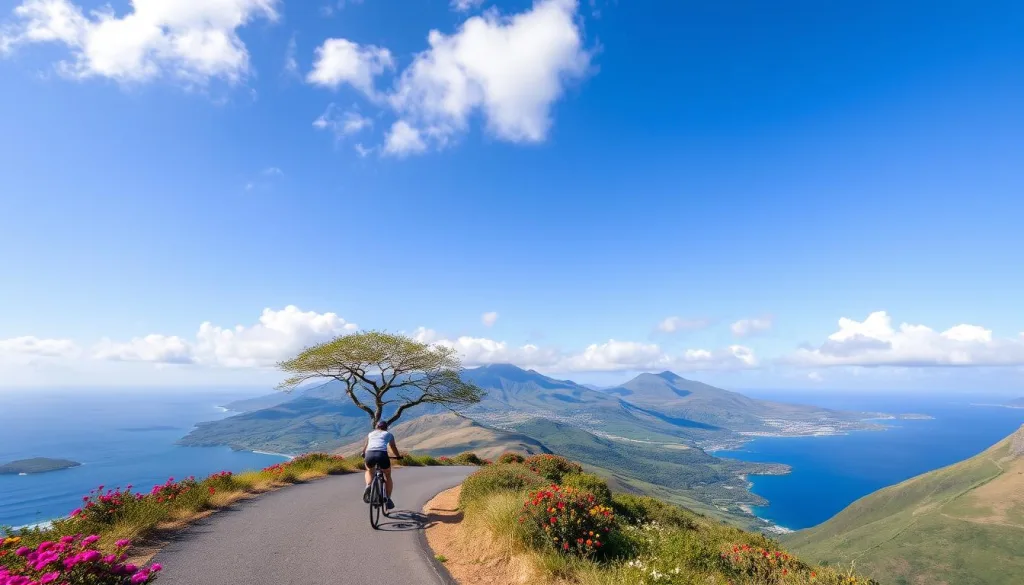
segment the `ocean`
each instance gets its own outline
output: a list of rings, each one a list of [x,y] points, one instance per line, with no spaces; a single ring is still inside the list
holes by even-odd
[[[0,445],[0,463],[34,457],[62,458],[80,462],[82,466],[42,474],[18,475],[0,475],[0,526],[21,526],[43,522],[64,516],[80,505],[83,496],[100,485],[111,487],[134,485],[136,490],[147,490],[171,477],[179,479],[193,475],[200,477],[224,470],[236,472],[262,468],[284,460],[283,456],[234,451],[227,447],[207,448],[183,447],[173,444],[199,422],[221,418],[231,415],[219,406],[234,400],[266,394],[266,390],[239,391],[155,390],[151,389],[107,391],[90,389],[77,391],[33,390],[0,390],[0,428],[4,438]]]
[[[811,527],[827,520],[854,501],[877,490],[915,476],[968,458],[986,449],[1024,425],[1024,409],[1012,409],[995,406],[973,406],[980,403],[995,404],[1007,401],[1007,397],[981,397],[977,395],[947,395],[937,396],[858,394],[760,393],[751,396],[782,401],[815,404],[825,407],[893,413],[915,413],[931,415],[934,420],[880,420],[889,430],[856,432],[847,435],[786,438],[757,438],[735,451],[719,451],[715,455],[751,461],[785,463],[792,466],[792,473],[784,476],[751,476],[752,491],[770,501],[769,505],[752,509],[756,515],[778,526],[793,530]]]

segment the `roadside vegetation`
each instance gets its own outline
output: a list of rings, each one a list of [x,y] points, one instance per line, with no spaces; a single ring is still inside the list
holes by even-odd
[[[0,585],[44,585],[51,583],[74,585],[136,585],[151,582],[162,568],[158,565],[146,566],[141,562],[150,556],[161,537],[217,510],[258,494],[328,476],[363,471],[363,459],[323,453],[310,453],[260,470],[236,474],[225,471],[200,479],[193,478],[171,479],[146,491],[136,491],[134,486],[113,487],[100,486],[82,498],[82,505],[67,516],[40,527],[21,529],[0,528]],[[484,465],[488,464],[473,453],[464,453],[452,458],[407,455],[398,464],[409,466],[457,465]]]
[[[509,455],[469,476],[461,488],[458,504],[465,516],[457,537],[472,545],[459,549],[471,555],[483,548],[479,543],[489,542],[488,553],[517,566],[529,565],[529,582],[552,584],[607,585],[626,583],[680,585],[878,585],[875,581],[846,570],[809,564],[788,553],[773,539],[723,524],[713,519],[650,497],[613,493],[601,478],[583,471],[578,464],[558,456],[546,455],[523,458]],[[452,564],[450,551],[442,551]],[[468,563],[486,562],[466,559]]]

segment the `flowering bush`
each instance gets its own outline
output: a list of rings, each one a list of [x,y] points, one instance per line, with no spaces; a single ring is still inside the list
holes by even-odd
[[[784,551],[752,546],[747,544],[724,545],[720,556],[724,565],[724,572],[737,576],[754,578],[758,583],[773,584],[780,584],[799,580],[803,582],[809,581],[814,582],[819,576],[812,568]],[[852,576],[844,582],[850,585],[862,585],[870,582]]]
[[[131,492],[132,485],[128,485],[125,489],[117,488],[113,490],[109,489],[104,492],[104,486],[101,485],[82,498],[83,506],[71,512],[71,518],[96,522],[111,522],[116,519],[125,506],[135,501],[142,499],[144,495]]]
[[[499,457],[497,461],[499,464],[518,463],[522,463],[526,460],[521,454],[513,452],[508,452],[503,454]]]
[[[556,483],[560,483],[564,475],[572,473],[580,473],[583,471],[582,466],[563,457],[547,454],[541,454],[532,456],[525,459],[524,463],[534,471],[551,482]]]
[[[172,502],[177,498],[193,490],[198,488],[199,485],[193,476],[179,482],[175,482],[173,477],[168,479],[164,484],[154,486],[148,496],[153,499],[158,503],[168,503]]]
[[[34,549],[20,545],[19,537],[6,538],[0,542],[0,585],[45,585],[52,583],[63,585],[139,585],[153,581],[162,567],[158,564],[140,567],[125,561],[130,542],[122,539],[116,543],[116,553],[105,554],[94,547],[100,536],[63,536],[59,540],[42,542]]]
[[[614,517],[611,508],[598,503],[592,494],[574,489],[553,485],[547,488],[531,492],[528,500],[524,503],[519,522],[532,524],[543,531],[545,542],[560,551],[586,557],[594,556],[608,541],[609,535],[614,525]]]

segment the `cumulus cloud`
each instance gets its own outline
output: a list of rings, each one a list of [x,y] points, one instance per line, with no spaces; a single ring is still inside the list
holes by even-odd
[[[390,100],[406,127],[415,129],[418,140],[423,135],[431,138],[436,145],[442,146],[453,136],[465,130],[472,115],[478,112],[483,115],[489,133],[499,139],[514,142],[541,142],[546,138],[551,125],[551,107],[564,93],[567,84],[586,76],[592,55],[583,47],[582,33],[578,23],[576,0],[538,0],[530,10],[507,17],[492,11],[468,19],[455,34],[447,35],[433,29],[428,36],[429,48],[415,56],[412,64],[401,74]],[[411,152],[426,150],[421,147]]]
[[[770,316],[748,319],[742,319],[735,322],[731,325],[731,330],[733,334],[739,337],[745,337],[768,331],[773,327],[773,318]]]
[[[376,98],[375,78],[395,66],[390,50],[372,45],[363,45],[341,38],[328,38],[316,50],[316,56],[313,66],[306,79],[310,84],[336,89],[346,83],[369,97]]]
[[[341,112],[335,103],[330,103],[324,113],[313,122],[313,127],[320,130],[327,130],[333,132],[339,138],[356,134],[372,126],[373,121],[354,110]]]
[[[0,354],[8,353],[50,357],[70,357],[79,353],[79,346],[71,340],[65,339],[54,339],[40,338],[33,336],[24,336],[8,339],[0,339]]]
[[[291,305],[282,310],[264,309],[258,323],[248,327],[240,325],[230,328],[221,327],[208,322],[202,323],[197,334],[195,350],[201,361],[228,367],[257,367],[269,366],[296,353],[308,345],[324,341],[341,334],[352,332],[358,329],[357,325],[347,322],[335,313],[318,313],[311,311],[304,312]]]
[[[799,365],[822,366],[1007,366],[1024,365],[1024,333],[1014,338],[996,339],[990,330],[977,325],[961,324],[940,332],[926,326],[903,323],[898,329],[893,327],[891,317],[884,311],[872,312],[863,322],[844,317],[839,320],[839,329],[818,346],[801,348],[783,361]]]
[[[25,0],[13,11],[13,20],[0,31],[0,52],[9,52],[21,45],[48,43],[64,45],[71,53],[70,59],[58,62],[57,68],[63,74],[73,78],[105,77],[123,82],[141,82],[168,75],[194,83],[204,84],[215,78],[235,84],[250,72],[249,53],[238,35],[238,29],[257,19],[277,21],[277,0],[131,0],[131,10],[120,16],[109,5],[86,14],[81,7],[67,0]]]
[[[305,312],[294,306],[288,306],[281,310],[265,309],[256,324],[248,326],[223,327],[207,322],[201,324],[193,342],[179,337],[153,334],[121,344],[104,338],[97,346],[93,355],[98,359],[178,364],[192,364],[228,367],[267,367],[291,356],[305,347],[358,329],[357,325],[350,323],[334,313]]]
[[[494,325],[498,319],[499,314],[493,311],[484,313],[481,317],[481,321],[485,326],[490,327]]]
[[[667,333],[672,333],[682,331],[704,329],[710,325],[710,320],[706,319],[684,319],[677,316],[671,316],[661,321],[657,326],[658,330]]]

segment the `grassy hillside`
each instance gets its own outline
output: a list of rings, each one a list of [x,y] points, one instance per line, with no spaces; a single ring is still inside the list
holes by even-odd
[[[400,450],[404,452],[437,456],[453,456],[470,450],[485,459],[495,459],[503,453],[511,451],[529,455],[550,452],[542,443],[524,434],[487,427],[469,419],[450,413],[434,415],[426,415],[395,426],[392,430],[396,437]],[[351,443],[337,451],[343,454],[357,453],[362,445],[362,440]]]
[[[516,427],[523,433],[537,439],[553,451],[585,464],[624,491],[658,496],[673,503],[752,528],[758,521],[740,509],[740,505],[765,505],[764,499],[748,491],[745,474],[780,474],[788,471],[788,466],[745,462],[714,457],[697,448],[670,447],[606,439],[568,425],[543,419],[533,419]]]
[[[979,455],[948,467],[924,474],[861,498],[830,520],[816,527],[795,533],[785,539],[786,544],[802,555],[820,562],[856,562],[858,567],[886,584],[971,585],[1019,585],[1024,580],[1024,431],[1023,426],[1019,431]]]
[[[875,585],[873,581],[844,570],[815,566],[793,556],[763,535],[746,532],[653,498],[619,494],[599,478],[581,471],[577,463],[551,455],[529,458],[522,463],[488,465],[469,477],[456,492],[442,494],[425,508],[431,522],[426,535],[439,561],[444,562],[459,583],[558,585],[611,585],[634,584],[663,585]]]

